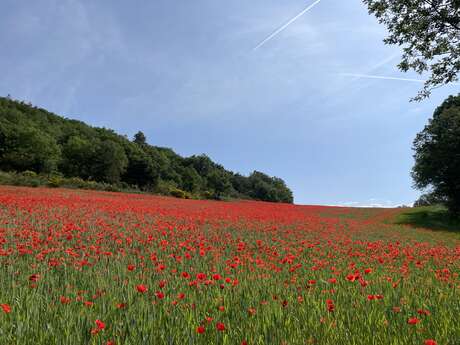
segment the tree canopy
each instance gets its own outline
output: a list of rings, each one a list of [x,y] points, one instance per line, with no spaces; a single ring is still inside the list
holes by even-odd
[[[421,132],[417,135],[413,145],[415,162],[415,166],[413,167],[412,174],[416,187],[420,189],[431,188],[432,190],[431,194],[438,200],[445,200],[449,209],[453,214],[460,215],[460,95],[456,96],[451,96],[439,107],[435,111],[433,117]]]
[[[403,47],[402,59],[398,67],[404,72],[411,70],[421,74],[427,71],[430,75],[423,88],[414,99],[421,100],[429,96],[434,88],[457,81],[460,68],[460,0],[363,0],[368,7],[370,13],[375,15],[379,21],[387,27],[390,35],[383,41],[387,44],[398,45]]]
[[[92,127],[82,122],[64,118],[26,103],[0,97],[0,169],[6,171],[30,171],[47,174],[61,174],[65,177],[78,177],[82,179],[112,184],[133,186],[145,191],[175,195],[183,197],[193,196],[219,199],[226,198],[240,198],[293,203],[292,193],[282,180],[256,171],[248,177],[228,171],[222,166],[214,162],[207,155],[198,155],[185,158],[177,154],[171,149],[149,145],[143,131],[138,131],[131,141],[109,129]]]

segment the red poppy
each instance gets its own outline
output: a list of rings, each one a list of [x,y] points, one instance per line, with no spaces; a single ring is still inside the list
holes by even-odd
[[[10,313],[11,311],[11,306],[7,304],[0,304],[0,306],[2,309],[4,313]]]
[[[94,334],[98,334],[101,331],[105,329],[106,326],[105,323],[97,319],[95,322],[96,326],[96,327],[91,330],[91,334],[96,335]]]
[[[105,325],[106,327],[105,323],[97,319],[95,322],[96,325],[99,330],[101,330],[105,329]]]
[[[431,339],[426,339],[428,340],[425,340],[424,344],[427,345],[437,345],[437,342],[435,340]]]
[[[203,334],[205,332],[205,328],[203,326],[199,326],[196,328],[196,332],[199,334]]]
[[[33,275],[29,276],[29,281],[36,282],[37,282],[40,277],[40,275],[38,274],[31,274]]]
[[[197,279],[200,280],[205,280],[206,278],[206,274],[204,273],[198,273],[196,276]]]
[[[333,301],[331,299],[327,299],[326,301],[327,309],[329,312],[333,312],[335,308]]]
[[[141,293],[143,293],[147,292],[148,289],[147,286],[143,285],[144,284],[140,284],[136,286],[137,291]]]
[[[70,303],[71,299],[67,297],[63,296],[60,297],[60,301],[62,304],[66,304]]]
[[[414,325],[420,322],[420,320],[415,317],[411,317],[413,318],[409,318],[407,322],[408,324],[413,325]]]
[[[165,297],[164,293],[160,292],[162,291],[157,291],[155,294],[158,299],[163,299]]]
[[[216,327],[219,332],[220,331],[225,331],[225,325],[223,323],[219,322],[216,324]]]
[[[127,267],[127,268],[129,271],[133,271],[135,268],[135,266],[131,264],[130,263]]]

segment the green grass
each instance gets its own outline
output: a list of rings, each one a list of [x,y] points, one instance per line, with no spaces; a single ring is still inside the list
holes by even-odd
[[[396,217],[395,223],[400,224],[409,225],[416,228],[422,228],[437,231],[452,232],[458,234],[460,238],[460,219],[454,218],[450,215],[445,207],[441,206],[428,206],[426,207],[419,207],[408,209],[406,209]]]

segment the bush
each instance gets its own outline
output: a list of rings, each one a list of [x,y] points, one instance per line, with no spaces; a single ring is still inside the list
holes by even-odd
[[[177,198],[186,199],[191,199],[191,194],[180,189],[175,188],[171,190],[170,190],[169,194]]]
[[[55,188],[60,187],[63,185],[64,180],[62,177],[55,175],[53,175],[48,178],[48,186],[51,187]]]

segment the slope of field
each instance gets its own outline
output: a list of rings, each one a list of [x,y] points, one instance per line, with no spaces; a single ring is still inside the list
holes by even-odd
[[[456,233],[432,231],[394,224],[393,220],[403,211],[395,209],[360,209],[302,206],[245,201],[239,202],[194,201],[151,196],[68,190],[0,187],[0,344],[364,344],[460,344],[460,242]]]

